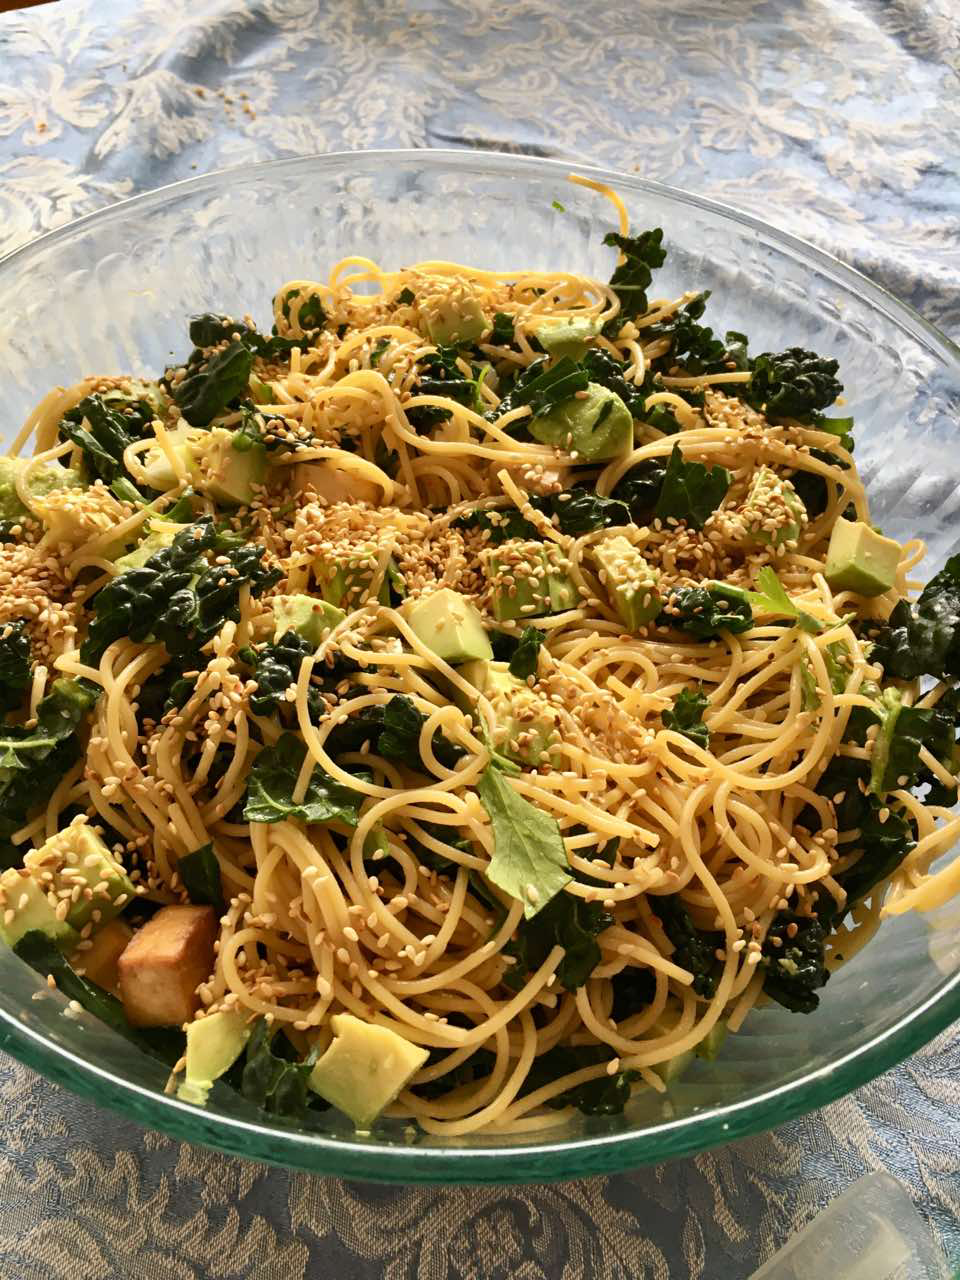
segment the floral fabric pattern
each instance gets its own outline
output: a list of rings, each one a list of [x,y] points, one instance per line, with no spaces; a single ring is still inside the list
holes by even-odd
[[[447,146],[515,151],[625,169],[736,205],[829,250],[905,299],[956,339],[960,331],[960,13],[955,0],[614,0],[599,5],[543,0],[481,6],[470,0],[61,0],[0,18],[0,254],[112,201],[211,169],[312,152],[374,147]],[[952,1257],[960,1261],[960,1037],[950,1032],[901,1067],[821,1113],[719,1151],[632,1174],[541,1187],[445,1189],[372,1187],[265,1168],[154,1135],[46,1083],[8,1058],[0,1058],[0,1275],[5,1280],[295,1280],[331,1276],[396,1280],[582,1280],[741,1280],[860,1173],[885,1166],[904,1182]]]

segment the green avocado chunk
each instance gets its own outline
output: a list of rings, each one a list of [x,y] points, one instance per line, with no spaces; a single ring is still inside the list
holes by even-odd
[[[657,590],[659,570],[649,564],[636,547],[623,535],[613,535],[600,539],[591,550],[600,570],[600,577],[626,628],[632,632],[658,615],[662,608],[662,601]]]
[[[467,663],[459,671],[490,703],[496,719],[491,744],[497,752],[520,763],[537,766],[560,741],[557,709],[543,697],[537,694],[523,681],[511,674],[506,663],[480,660]]]
[[[881,595],[893,587],[902,551],[900,544],[880,534],[862,521],[850,521],[840,518],[833,527],[823,576],[834,590],[849,590],[868,597]]]
[[[26,869],[12,868],[0,874],[0,938],[10,946],[14,946],[24,934],[32,930],[39,930],[46,934],[55,945],[65,951],[71,950],[79,940],[79,932],[64,920],[57,919],[55,907],[48,901],[47,893],[36,879]],[[7,923],[5,917],[10,910],[15,914]]]
[[[318,646],[330,631],[346,617],[344,611],[326,601],[302,594],[274,596],[270,602],[274,614],[275,640],[291,630],[295,631],[314,647]]]
[[[481,552],[481,559],[490,589],[492,612],[498,621],[508,621],[563,612],[576,607],[580,598],[578,590],[566,570],[555,545],[519,539],[510,539],[494,549],[490,548]]]
[[[599,321],[593,317],[571,317],[544,319],[533,331],[544,351],[556,358],[567,356],[576,361],[581,360],[588,349],[590,339],[597,337],[601,327]]]
[[[493,656],[491,644],[484,627],[481,615],[468,599],[449,588],[444,588],[413,601],[406,609],[406,620],[420,641],[443,660],[454,664],[476,659],[489,659]]]
[[[223,1009],[190,1023],[186,1029],[186,1054],[185,1077],[178,1088],[177,1097],[184,1101],[204,1106],[214,1081],[224,1074],[240,1056],[250,1036],[251,1028],[243,1014],[235,1009]]]
[[[314,1067],[308,1080],[309,1087],[348,1116],[359,1131],[367,1131],[384,1108],[398,1096],[429,1056],[427,1050],[411,1043],[390,1029],[367,1023],[351,1014],[340,1013],[330,1019],[334,1039]]]
[[[746,499],[740,511],[747,534],[747,541],[754,546],[780,546],[797,539],[802,531],[805,509],[802,501],[791,483],[765,466],[761,466],[753,479]],[[774,528],[767,527],[769,522],[774,524]]]
[[[135,889],[122,865],[116,860],[103,840],[91,827],[80,821],[75,822],[50,838],[39,849],[28,852],[24,857],[24,867],[40,883],[43,876],[49,875],[51,887],[57,892],[81,886],[77,900],[72,902],[66,917],[66,923],[79,931],[97,914],[96,925],[102,925],[122,911],[135,898]],[[92,892],[89,898],[85,891],[89,888]]]
[[[590,382],[582,396],[573,396],[541,416],[529,419],[527,425],[532,437],[542,443],[555,446],[588,461],[602,461],[623,455],[632,447],[634,437],[632,416],[621,398],[604,386]]]
[[[0,457],[0,520],[15,521],[29,514],[29,509],[21,500],[17,491],[17,480],[31,460],[23,458]],[[84,487],[81,478],[74,472],[54,462],[39,463],[32,469],[29,480],[29,491],[31,495],[40,498],[58,489]]]

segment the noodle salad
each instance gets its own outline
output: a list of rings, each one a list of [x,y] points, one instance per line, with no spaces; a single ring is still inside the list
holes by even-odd
[[[923,588],[908,577],[924,546],[897,543],[871,525],[835,361],[799,348],[750,355],[745,334],[717,334],[703,322],[707,293],[657,297],[652,284],[666,252],[660,229],[631,234],[618,197],[601,187],[619,210],[608,283],[563,270],[495,272],[435,260],[392,272],[361,256],[340,260],[325,281],[292,280],[277,290],[269,334],[248,317],[202,314],[189,320],[190,353],[156,380],[96,375],[46,395],[0,465],[0,698],[4,717],[0,786],[0,937],[66,997],[66,1017],[98,1017],[171,1067],[168,1089],[194,1105],[229,1087],[266,1112],[306,1126],[332,1105],[364,1132],[385,1116],[413,1122],[430,1135],[538,1131],[573,1113],[617,1114],[637,1090],[667,1091],[694,1056],[714,1057],[756,1004],[813,1014],[832,971],[867,943],[887,914],[936,906],[957,890],[960,871],[929,869],[956,841],[960,651],[960,556]]]

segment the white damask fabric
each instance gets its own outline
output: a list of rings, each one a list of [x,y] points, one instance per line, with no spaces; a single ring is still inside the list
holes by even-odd
[[[956,0],[522,0],[497,5],[455,0],[61,0],[0,19],[0,253],[117,199],[210,169],[305,153],[366,147],[447,146],[508,150],[609,165],[719,198],[816,242],[891,289],[956,338],[960,333],[960,6]],[[543,1187],[450,1189],[370,1187],[272,1170],[152,1135],[46,1083],[8,1058],[0,1059],[0,1280],[373,1280],[741,1280],[832,1197],[867,1169],[886,1167],[903,1181],[960,1267],[960,1039],[953,1032],[858,1093],[792,1125],[711,1154],[632,1174]]]

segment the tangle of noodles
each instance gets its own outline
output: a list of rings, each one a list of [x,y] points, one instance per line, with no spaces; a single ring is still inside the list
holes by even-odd
[[[623,324],[614,287],[564,270],[494,272],[437,260],[393,272],[357,256],[336,263],[326,281],[290,280],[275,295],[275,346],[255,354],[247,386],[214,416],[217,430],[259,432],[270,464],[250,503],[238,509],[218,500],[210,475],[185,461],[177,388],[226,338],[158,385],[96,376],[45,396],[11,450],[34,449],[14,484],[25,515],[2,547],[4,624],[24,619],[35,660],[19,723],[27,725],[56,677],[90,681],[98,695],[76,759],[11,835],[15,849],[36,847],[80,814],[104,834],[148,902],[186,902],[177,861],[210,843],[227,903],[197,1018],[227,1007],[272,1021],[301,1056],[331,1042],[330,1017],[346,1011],[431,1052],[388,1111],[438,1135],[531,1130],[556,1123],[558,1106],[663,1086],[665,1066],[702,1044],[721,1023],[734,1032],[757,1001],[778,958],[766,938],[778,918],[791,938],[827,904],[826,972],[857,952],[887,911],[934,905],[956,889],[960,872],[926,874],[957,837],[957,818],[900,787],[885,802],[913,824],[904,859],[856,902],[846,903],[843,874],[864,854],[845,850],[832,796],[817,787],[832,760],[869,761],[876,729],[851,740],[850,719],[874,706],[881,674],[865,637],[908,594],[921,543],[904,546],[893,589],[872,599],[829,587],[824,570],[830,534],[841,515],[868,520],[867,497],[843,437],[821,422],[765,414],[741,395],[752,374],[732,360],[705,374],[671,360],[671,327],[696,295],[652,299]],[[132,626],[95,653],[83,647],[99,593],[120,571],[115,560],[148,531],[159,540],[182,527],[184,494],[193,521],[209,515],[262,552],[277,581],[244,588],[211,635],[184,657]],[[528,404],[494,413],[516,376],[544,356],[536,335],[546,317],[592,322],[589,346],[609,355],[644,408],[625,451],[597,462],[533,438]],[[497,704],[410,626],[410,607],[444,587],[471,601],[505,660],[526,627],[544,641],[524,689],[553,728],[549,746],[504,737]],[[623,493],[623,477],[658,476],[679,442],[683,462],[726,468],[730,485],[702,526],[666,517],[570,532],[549,499],[577,484],[602,497]],[[480,787],[489,768],[563,836],[571,879],[538,913],[485,875],[498,850]],[[293,805],[325,775],[357,798],[357,824],[243,818],[251,767],[288,734],[300,745]],[[807,625],[754,605],[752,626],[702,637],[673,623],[676,592],[712,581],[750,590],[770,566]],[[117,463],[136,490],[91,476],[82,445],[60,428],[66,414],[92,396],[148,400],[150,423]],[[337,573],[342,617],[301,654],[271,710],[257,702],[259,662],[275,640],[277,595],[327,596]],[[566,608],[499,618],[490,557],[501,518],[528,521],[499,554],[541,555],[575,588]],[[621,534],[655,572],[664,614],[628,629],[596,549],[610,534]],[[770,506],[758,537],[747,526],[748,493],[761,469],[805,494],[816,485],[820,504]],[[34,481],[46,466],[88,467],[85,488],[65,489],[71,532],[51,523]],[[437,317],[480,313],[484,323],[468,344],[436,350]],[[382,750],[385,707],[418,712],[404,752]],[[933,709],[946,689],[901,681],[900,700]],[[700,735],[684,732],[673,708],[701,693]],[[942,787],[954,786],[954,769],[924,747],[923,764]],[[140,494],[165,475],[149,507]]]

